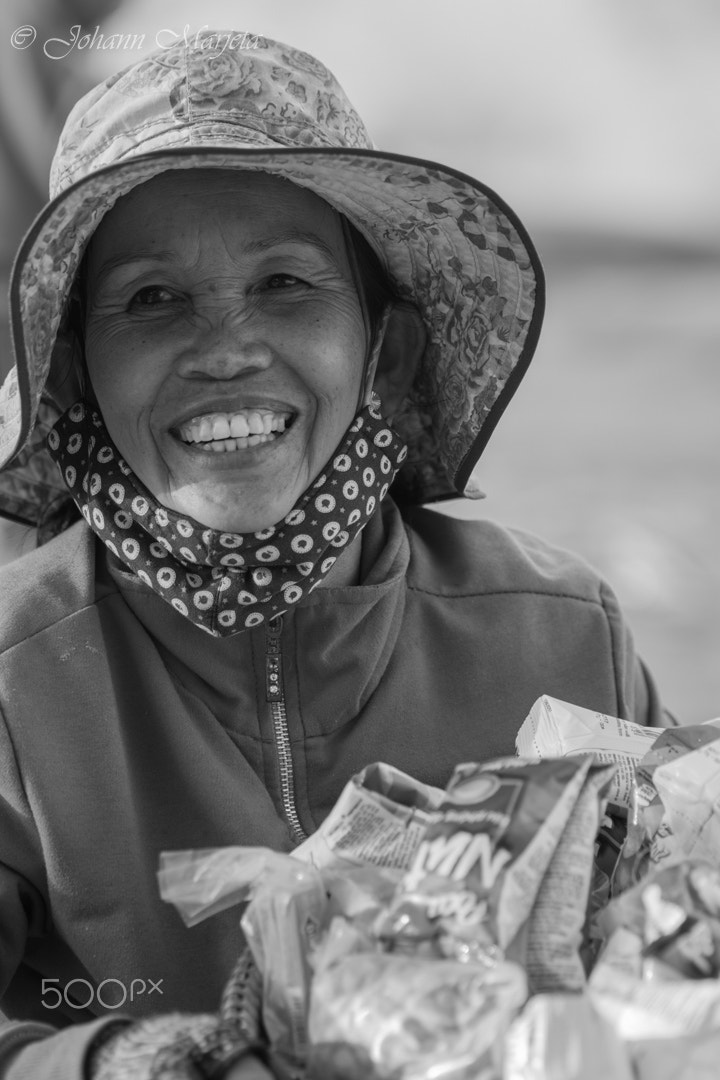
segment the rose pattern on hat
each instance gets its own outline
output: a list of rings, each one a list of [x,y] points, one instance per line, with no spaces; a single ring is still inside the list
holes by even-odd
[[[203,104],[208,101],[222,107],[232,107],[232,103],[224,100],[230,96],[248,98],[257,97],[262,93],[263,85],[262,79],[257,73],[252,60],[247,58],[240,58],[234,53],[223,53],[216,57],[210,56],[196,58],[188,72],[188,100],[192,103]]]

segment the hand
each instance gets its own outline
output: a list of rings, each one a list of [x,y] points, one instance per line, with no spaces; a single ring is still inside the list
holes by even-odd
[[[256,1057],[252,1056],[248,1056],[230,1067],[228,1071],[225,1075],[224,1080],[273,1080],[273,1073]]]
[[[159,1051],[190,1035],[198,1040],[215,1031],[217,1019],[210,1014],[190,1015],[171,1013],[148,1018],[125,1025],[116,1025],[101,1036],[89,1050],[85,1065],[85,1075],[92,1080],[150,1080],[154,1072],[154,1061]],[[174,1080],[181,1080],[184,1071],[179,1065]]]

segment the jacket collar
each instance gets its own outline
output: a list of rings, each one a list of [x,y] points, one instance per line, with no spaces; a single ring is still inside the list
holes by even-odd
[[[404,523],[396,505],[387,498],[362,533],[361,584],[352,586],[319,587],[283,617],[282,646],[285,691],[291,723],[295,717],[302,731],[302,713],[312,714],[322,728],[335,727],[357,715],[381,679],[396,642],[404,610],[405,582],[410,550]],[[267,645],[267,632],[263,626],[229,638],[216,639],[192,625],[107,553],[107,575],[162,656],[174,679],[206,703],[218,720],[237,730],[239,716],[245,715],[254,730],[258,708],[262,710],[265,694],[263,661]]]

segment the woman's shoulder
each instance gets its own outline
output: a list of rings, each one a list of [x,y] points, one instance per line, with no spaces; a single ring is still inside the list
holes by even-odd
[[[431,591],[439,587],[445,592],[488,594],[493,593],[540,593],[602,603],[606,585],[598,573],[578,555],[556,546],[529,532],[504,526],[488,519],[460,519],[438,511],[425,508],[414,508],[403,512],[412,550],[408,584]]]
[[[0,569],[0,653],[59,622],[94,602],[95,550],[94,536],[84,521],[80,521],[46,544],[23,555]]]

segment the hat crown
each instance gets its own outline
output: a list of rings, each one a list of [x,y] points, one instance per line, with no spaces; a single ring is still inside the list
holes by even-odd
[[[205,31],[158,50],[105,81],[79,101],[67,119],[51,169],[50,188],[51,198],[96,169],[148,153],[181,148],[243,149],[276,147],[373,149],[373,143],[363,123],[332,73],[309,53],[247,32],[230,31]]]

